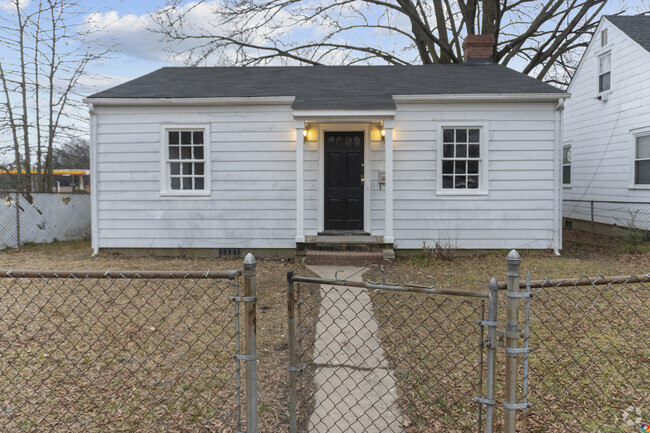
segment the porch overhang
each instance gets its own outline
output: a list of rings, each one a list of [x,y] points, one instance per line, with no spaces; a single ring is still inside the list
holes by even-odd
[[[395,116],[395,110],[332,110],[326,109],[322,110],[312,109],[302,109],[300,110],[294,109],[293,113],[295,128],[304,128],[304,122],[337,123],[344,123],[375,122],[382,121],[386,122],[393,121]]]
[[[296,235],[295,240],[297,244],[305,242],[305,232],[304,228],[305,216],[305,208],[304,149],[306,140],[303,134],[308,124],[320,124],[363,123],[372,124],[381,123],[381,127],[385,132],[383,139],[385,146],[385,207],[384,230],[383,243],[394,244],[393,225],[393,134],[395,110],[391,109],[363,110],[300,109],[294,109],[293,114],[296,133]]]

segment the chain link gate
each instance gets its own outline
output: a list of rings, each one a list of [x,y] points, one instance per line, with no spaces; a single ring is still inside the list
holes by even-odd
[[[288,317],[290,432],[342,432],[346,431],[389,432],[443,431],[448,432],[483,431],[487,420],[494,420],[494,383],[497,302],[496,282],[492,292],[478,292],[388,283],[383,277],[381,283],[301,277],[288,272]],[[487,363],[483,355],[487,347]],[[487,327],[488,341],[484,340]]]

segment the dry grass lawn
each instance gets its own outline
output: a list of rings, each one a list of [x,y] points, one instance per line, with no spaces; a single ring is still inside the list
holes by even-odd
[[[536,349],[530,357],[529,400],[532,405],[527,421],[528,432],[620,432],[630,428],[625,422],[640,416],[646,423],[650,416],[650,351],[647,346],[650,341],[650,283],[639,284],[587,286],[558,288],[550,286],[537,290],[531,304],[531,330],[530,345]],[[386,314],[385,294],[374,294],[377,316],[381,323],[383,345],[395,369],[401,388],[400,406],[407,415],[407,431],[469,431],[477,420],[476,406],[472,406],[471,397],[478,395],[477,382],[480,360],[476,354],[478,335],[476,326],[471,326],[480,315],[467,306],[473,302],[459,299],[423,300],[419,296],[401,297],[402,314]],[[594,248],[587,234],[566,230],[563,254],[559,258],[551,252],[522,252],[522,280],[529,269],[533,280],[605,276],[650,275],[650,255],[647,244],[631,247],[612,237],[598,236]],[[485,291],[491,276],[504,283],[506,279],[506,251],[496,251],[489,254],[458,256],[451,261],[438,260],[423,256],[400,260],[386,272],[387,279],[392,282],[413,282],[429,286]],[[502,396],[504,355],[498,350],[497,397]],[[505,296],[500,297],[499,329],[504,329]],[[444,366],[445,362],[457,363],[457,368],[429,368]],[[502,428],[500,404],[498,406],[497,430]],[[365,276],[375,281],[380,275],[375,271]],[[463,309],[469,314],[458,317],[456,313]]]
[[[6,336],[0,343],[0,350],[6,354],[0,361],[0,383],[13,384],[0,399],[0,407],[30,408],[30,404],[45,403],[38,411],[29,409],[30,417],[19,422],[10,413],[0,412],[0,425],[3,431],[48,431],[106,431],[109,427],[121,431],[207,431],[222,432],[233,418],[234,394],[228,391],[234,383],[234,362],[229,358],[234,351],[231,327],[222,323],[232,319],[231,286],[221,282],[210,288],[207,282],[163,282],[157,280],[148,284],[100,281],[95,280],[81,287],[76,282],[66,284],[37,282],[38,289],[24,290],[27,280],[20,280],[23,301],[32,300],[31,311],[48,304],[38,317],[33,338],[24,332],[14,332],[12,341]],[[288,417],[286,375],[286,272],[291,268],[303,273],[308,271],[294,263],[271,259],[258,261],[257,278],[258,306],[258,358],[260,432],[288,431]],[[17,250],[0,251],[0,268],[27,270],[169,270],[198,271],[242,269],[242,260],[180,258],[124,257],[118,254],[101,254],[91,258],[88,242],[66,242],[43,245],[30,245]],[[3,300],[15,301],[16,284],[5,279],[0,286]],[[41,389],[59,389],[64,395],[40,395],[28,387],[45,386]],[[6,321],[23,324],[29,319],[14,315]],[[5,358],[8,348],[14,352],[13,364]],[[210,321],[219,322],[223,329],[210,328]],[[86,343],[94,343],[94,350],[79,346]],[[14,395],[15,402],[6,402],[7,394]],[[0,328],[9,329],[9,323],[0,321]],[[72,363],[76,356],[82,365]],[[95,299],[100,299],[99,306],[93,304]],[[109,303],[121,308],[105,307]],[[179,320],[183,315],[188,325]],[[185,297],[177,300],[179,292]]]
[[[223,315],[205,308],[214,300],[202,285],[181,288],[196,303],[168,302],[175,289],[169,286],[117,286],[135,307],[123,314],[111,313],[110,318],[122,317],[121,331],[112,331],[113,343],[102,339],[92,315],[65,320],[78,310],[91,311],[96,307],[70,297],[76,288],[48,286],[39,299],[51,310],[60,308],[64,316],[27,330],[37,335],[29,340],[27,332],[15,332],[0,342],[0,352],[14,351],[11,363],[4,355],[0,362],[0,381],[5,389],[33,396],[19,401],[23,406],[44,403],[65,408],[54,410],[58,424],[47,424],[50,431],[92,431],[91,426],[119,424],[118,432],[137,427],[141,431],[156,431],[157,414],[170,417],[162,431],[206,431],[198,426],[209,418],[207,431],[221,431],[232,418],[233,395],[216,392],[206,394],[204,390],[232,380],[231,340],[224,340],[222,353],[210,347],[206,337],[222,334],[204,320]],[[556,320],[562,327],[539,329],[537,336],[552,345],[578,345],[565,350],[598,350],[588,357],[550,356],[555,346],[540,354],[536,373],[531,374],[532,392],[538,403],[531,413],[528,431],[620,431],[622,404],[633,402],[641,407],[646,422],[650,416],[647,366],[650,362],[648,327],[648,298],[628,294],[590,298],[585,306],[564,293],[562,309],[548,307],[549,314],[533,320]],[[376,315],[381,324],[385,348],[390,354],[410,353],[412,359],[390,357],[396,370],[412,372],[399,378],[410,430],[435,432],[437,427],[451,425],[466,428],[469,423],[459,418],[473,415],[473,405],[455,405],[456,413],[446,410],[461,396],[471,399],[477,381],[468,374],[477,369],[476,358],[464,356],[457,350],[474,348],[479,334],[469,334],[474,319],[457,315],[465,309],[476,315],[475,305],[454,309],[450,302],[423,304],[421,299],[393,300],[394,296],[373,295]],[[261,432],[288,432],[286,312],[286,270],[293,269],[304,275],[310,271],[295,263],[278,260],[260,260],[258,266],[258,298],[259,410]],[[241,260],[178,258],[126,257],[116,254],[101,254],[91,258],[88,242],[66,242],[0,251],[0,269],[158,270],[225,270],[242,268]],[[531,270],[533,279],[609,275],[644,275],[650,272],[650,252],[643,246],[633,255],[616,239],[599,236],[594,249],[586,235],[567,230],[562,256],[557,257],[550,252],[522,252],[522,271]],[[505,250],[459,257],[449,261],[416,257],[399,260],[388,273],[387,279],[457,289],[485,290],[491,276],[505,282]],[[185,346],[176,346],[168,360],[155,348],[172,340],[180,323],[163,321],[161,310],[170,315],[173,310],[199,313]],[[207,353],[217,358],[209,368],[215,372],[207,379],[199,375],[183,383],[167,382],[166,368],[173,370],[170,360],[188,365],[208,365]],[[571,301],[589,314],[597,314],[597,323],[590,328],[585,321],[568,320],[565,305]],[[583,378],[583,391],[599,385],[605,391],[593,405],[589,403],[590,396],[571,393],[571,382]],[[8,391],[0,399],[0,425],[14,428]],[[30,393],[29,377],[37,377],[41,386],[71,390],[63,395]],[[79,358],[80,366],[60,372],[62,366],[81,353],[94,353],[86,358],[102,361],[89,366],[87,359]],[[456,393],[432,399],[441,383],[460,384]],[[158,335],[140,336],[154,317],[159,317]],[[631,334],[634,325],[633,342],[608,339],[612,331]],[[599,381],[584,379],[596,368],[614,378]],[[592,425],[564,415],[568,409],[583,418],[594,412]],[[102,299],[100,286],[81,288],[95,299]],[[432,368],[411,368],[412,360],[439,366],[432,377]],[[79,349],[78,344],[93,335],[98,347]],[[41,431],[35,419],[21,425],[23,431]],[[469,330],[460,336],[460,328],[446,326],[445,316]],[[614,402],[601,417],[597,412],[605,400]],[[142,340],[152,347],[138,351],[132,345]],[[130,376],[110,382],[117,372],[129,372]],[[228,289],[217,296],[221,304],[227,303]],[[640,308],[633,320],[625,320],[624,314],[634,314],[633,308]],[[462,372],[452,370],[454,362],[464,364]],[[105,295],[113,301],[120,299],[120,292]],[[106,417],[101,424],[92,417],[99,413]],[[151,380],[147,388],[138,389],[144,379]],[[575,337],[597,328],[583,340]],[[120,392],[102,396],[100,391],[116,390]],[[562,413],[549,422],[556,410]],[[145,355],[151,357],[148,362],[140,362]],[[421,347],[407,345],[416,340]],[[600,307],[605,300],[611,308]],[[430,332],[438,327],[446,332]],[[637,351],[631,345],[643,345]],[[50,347],[49,353],[38,348]],[[600,310],[588,309],[595,304]]]

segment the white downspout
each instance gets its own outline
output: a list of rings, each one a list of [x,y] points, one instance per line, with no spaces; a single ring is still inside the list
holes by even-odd
[[[561,205],[562,204],[561,197],[562,180],[561,163],[561,155],[562,132],[561,127],[562,111],[564,108],[564,99],[560,98],[555,111],[554,122],[555,137],[554,144],[554,213],[553,250],[556,255],[560,255],[559,246],[561,242],[561,220],[562,216]]]
[[[89,103],[90,123],[90,177],[91,193],[90,197],[91,207],[91,244],[94,256],[99,253],[98,238],[98,189],[97,191],[98,175],[97,167],[98,165],[97,156],[98,152],[97,147],[97,114],[93,103]]]

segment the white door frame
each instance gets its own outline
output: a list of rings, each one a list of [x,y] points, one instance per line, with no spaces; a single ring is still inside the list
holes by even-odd
[[[324,184],[325,180],[324,155],[324,133],[327,131],[364,131],[364,198],[363,202],[364,208],[364,231],[371,234],[372,209],[371,208],[371,159],[370,154],[371,150],[370,141],[371,123],[318,123],[318,190],[317,213],[318,233],[324,232],[324,216],[325,202],[324,197],[325,191]]]

